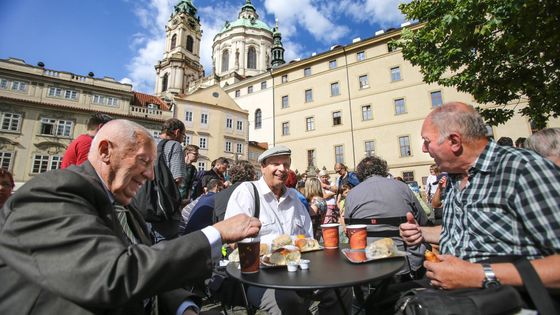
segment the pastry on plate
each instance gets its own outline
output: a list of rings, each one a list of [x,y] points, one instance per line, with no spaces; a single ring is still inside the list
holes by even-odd
[[[380,258],[392,256],[396,253],[397,249],[392,239],[390,238],[384,238],[373,242],[366,247],[366,256],[370,259]]]
[[[299,238],[295,240],[295,244],[300,250],[302,252],[318,249],[320,249],[320,245],[319,245],[318,241],[312,238]]]
[[[285,247],[274,250],[268,259],[270,263],[277,265],[285,265],[289,262],[297,262],[301,259],[301,254],[298,248],[294,246],[285,246]]]

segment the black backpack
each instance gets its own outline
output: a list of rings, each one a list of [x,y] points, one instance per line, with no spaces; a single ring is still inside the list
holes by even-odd
[[[181,208],[181,200],[180,193],[175,183],[175,181],[168,167],[164,157],[164,147],[168,140],[164,139],[158,143],[157,150],[157,159],[154,168],[154,180],[145,182],[131,202],[132,206],[139,210],[143,215],[145,220],[149,222],[159,222],[171,220],[173,216],[180,212]],[[173,150],[171,150],[170,155],[172,154]]]
[[[203,170],[199,170],[195,175],[195,177],[193,183],[193,188],[191,198],[191,200],[194,200],[204,193],[204,188],[202,183],[203,179],[203,178],[207,173],[209,171]]]

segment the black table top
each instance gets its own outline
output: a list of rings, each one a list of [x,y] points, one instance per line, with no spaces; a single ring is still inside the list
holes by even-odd
[[[347,287],[371,282],[375,280],[382,279],[392,275],[401,269],[405,261],[404,257],[395,257],[373,261],[361,264],[355,264],[348,261],[339,249],[326,249],[318,251],[303,253],[301,258],[310,260],[309,270],[303,270],[299,269],[295,272],[288,272],[286,267],[282,267],[265,269],[261,268],[259,272],[250,274],[242,274],[237,263],[229,263],[226,270],[229,275],[247,284],[262,287],[280,289],[317,289]]]

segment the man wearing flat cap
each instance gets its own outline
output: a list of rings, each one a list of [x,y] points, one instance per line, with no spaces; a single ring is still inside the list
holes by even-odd
[[[236,188],[229,199],[225,216],[226,219],[241,213],[253,216],[255,209],[254,185],[258,191],[260,204],[260,212],[259,219],[262,225],[259,235],[262,243],[271,243],[278,236],[282,234],[293,235],[303,234],[307,237],[313,237],[313,231],[310,217],[307,209],[298,198],[295,190],[284,186],[291,163],[291,150],[284,146],[276,146],[265,151],[259,156],[258,161],[261,165],[262,177],[256,181],[243,183]],[[312,301],[307,297],[312,294],[283,290],[278,290],[249,286],[247,291],[249,302],[253,305],[271,314],[306,314]],[[342,311],[333,290],[320,290],[314,294],[321,301],[319,305],[319,314],[340,314]],[[350,289],[342,289],[341,294],[346,310],[350,312],[352,295]]]

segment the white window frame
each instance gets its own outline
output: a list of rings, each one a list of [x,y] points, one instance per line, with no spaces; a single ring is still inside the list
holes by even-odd
[[[282,122],[281,127],[282,125],[282,135],[285,136],[290,134],[290,130],[288,129],[290,129],[289,122]]]
[[[209,114],[207,113],[201,113],[200,120],[201,127],[206,127],[207,129],[209,118]]]
[[[236,153],[241,154],[243,153],[243,144],[241,143],[237,143],[236,146]]]
[[[199,142],[199,147],[200,149],[204,149],[204,150],[208,149],[208,138],[206,137],[200,137]]]
[[[21,126],[23,118],[22,114],[9,112],[1,112],[0,115],[0,120],[1,118],[0,125],[0,131],[16,132],[20,132],[21,130]],[[3,127],[7,124],[6,128]],[[14,130],[14,126],[15,124],[15,128]]]
[[[233,127],[233,118],[231,117],[226,117],[226,126],[225,124],[226,129],[232,129]]]
[[[340,111],[336,111],[332,113],[332,118],[333,126],[337,126],[342,125],[342,112]],[[337,122],[338,120],[338,124]]]
[[[359,51],[361,52],[357,52],[356,57],[358,62],[359,61],[365,60],[365,51]]]
[[[359,88],[362,89],[369,88],[369,82],[368,75],[366,74],[364,75],[360,75],[359,78]]]
[[[304,91],[305,95],[305,103],[308,103],[313,102],[313,91],[312,89],[308,89]]]
[[[432,108],[439,107],[443,105],[443,96],[441,90],[437,90],[439,91],[434,91],[430,92],[430,100]],[[436,95],[439,94],[439,104],[434,104],[434,95]]]
[[[206,162],[200,162],[199,160],[197,169],[200,171],[205,171],[206,169]]]
[[[236,130],[239,131],[243,131],[243,121],[239,120],[237,120],[236,125]]]
[[[47,171],[56,169],[60,168],[60,165],[62,161],[62,156],[60,155],[36,154],[33,155],[31,174],[39,174]]]
[[[311,131],[315,130],[314,117],[310,116],[312,117],[306,117],[306,131]]]
[[[7,79],[1,78],[0,79],[0,89],[8,89],[9,81]]]
[[[14,91],[18,91],[23,92],[27,90],[28,83],[23,81],[14,80],[12,83],[12,88],[10,88]]]
[[[254,89],[252,85],[247,87],[247,92],[248,94],[252,94]]]
[[[230,141],[226,141],[225,144],[225,152],[232,152],[232,142]]]
[[[46,117],[42,117],[40,120],[40,128],[39,135],[44,136],[49,136],[64,137],[68,138],[72,137],[72,133],[74,122],[70,120],[58,119]],[[46,134],[44,131],[45,126],[49,126],[50,124],[50,128],[51,132]]]
[[[367,140],[364,142],[364,146],[365,156],[368,157],[369,157],[375,154],[375,140]]]
[[[330,60],[329,63],[329,69],[333,69],[337,67],[337,61],[335,58],[334,60]]]
[[[311,76],[312,72],[311,71],[311,67],[308,67],[304,68],[304,77],[306,77]]]
[[[335,145],[334,148],[335,159],[335,163],[344,163],[344,146],[342,145]]]
[[[192,123],[193,119],[193,113],[194,112],[186,110],[188,111],[185,111],[185,121],[189,123]]]
[[[362,108],[362,120],[365,121],[372,120],[373,118],[373,112],[372,107],[369,103],[368,105],[363,105]]]
[[[15,152],[11,151],[0,151],[0,167],[2,167],[4,169],[11,171],[12,169]]]
[[[399,141],[400,157],[411,157],[412,155],[412,153],[410,143],[410,136],[406,135],[407,136],[399,136],[398,139]],[[407,151],[402,151],[405,150],[408,149]]]
[[[289,97],[288,95],[284,95],[283,97],[282,95],[281,102],[281,107],[284,108],[288,108],[289,106]]]
[[[406,103],[404,98],[396,98],[398,99],[394,99],[394,107],[395,115],[407,114],[406,106]],[[402,105],[401,103],[402,100]]]
[[[340,94],[340,87],[339,82],[334,82],[332,83],[331,84],[331,96],[339,96]]]
[[[391,82],[395,82],[400,81],[402,80],[400,68],[399,66],[395,66],[395,67],[390,68]]]

